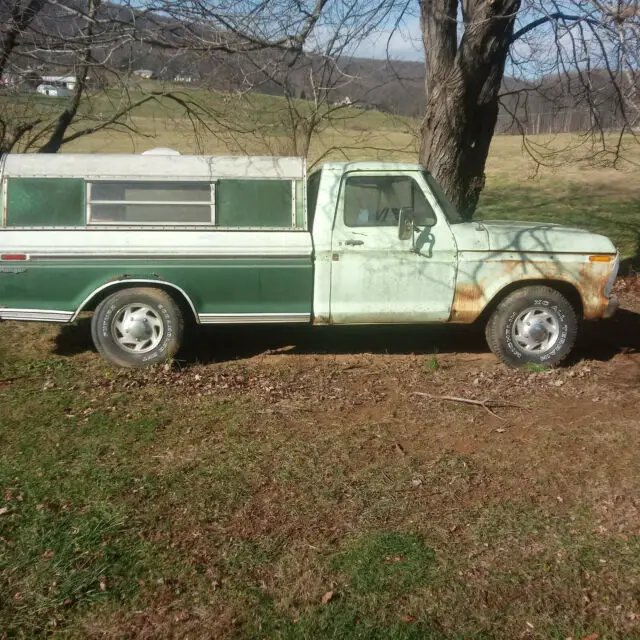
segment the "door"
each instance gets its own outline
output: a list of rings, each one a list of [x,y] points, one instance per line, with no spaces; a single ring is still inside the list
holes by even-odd
[[[344,177],[333,228],[330,314],[332,323],[400,323],[445,321],[449,318],[455,287],[457,248],[449,225],[420,172],[390,174],[355,172]],[[400,240],[398,226],[401,209],[412,209],[416,227],[412,237]]]

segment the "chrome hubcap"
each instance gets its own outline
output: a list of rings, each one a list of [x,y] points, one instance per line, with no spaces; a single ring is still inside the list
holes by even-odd
[[[560,333],[560,321],[558,315],[553,311],[543,307],[531,307],[521,312],[512,326],[512,341],[523,351],[538,354],[543,354],[553,349],[558,340]]]
[[[143,353],[153,350],[161,341],[164,334],[164,325],[158,313],[152,307],[142,304],[129,304],[118,311],[114,316],[112,323],[112,334],[114,339],[122,349],[135,353]]]

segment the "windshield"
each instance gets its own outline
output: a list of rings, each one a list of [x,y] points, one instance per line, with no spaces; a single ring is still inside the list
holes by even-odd
[[[464,222],[464,221],[460,214],[449,200],[440,186],[430,173],[424,170],[423,175],[426,181],[437,201],[441,209],[445,214],[450,224],[458,224]]]

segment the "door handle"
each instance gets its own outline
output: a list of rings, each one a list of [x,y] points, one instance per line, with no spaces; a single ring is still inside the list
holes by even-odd
[[[356,239],[349,239],[345,241],[345,245],[350,246],[356,246],[363,245],[364,241]]]

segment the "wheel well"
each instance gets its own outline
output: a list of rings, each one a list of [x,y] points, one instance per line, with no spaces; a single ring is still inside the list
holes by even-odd
[[[165,282],[145,281],[119,281],[107,284],[95,291],[88,300],[83,303],[78,312],[95,311],[96,307],[106,298],[115,292],[136,287],[155,288],[162,290],[171,296],[182,312],[185,319],[190,318],[197,322],[198,320],[194,306],[183,290],[175,286]]]
[[[546,286],[554,289],[565,296],[576,312],[578,318],[583,317],[583,303],[578,289],[572,284],[566,281],[541,279],[531,280],[518,281],[511,283],[498,292],[487,305],[478,319],[483,322],[486,321],[498,305],[506,296],[515,291],[530,286]]]

